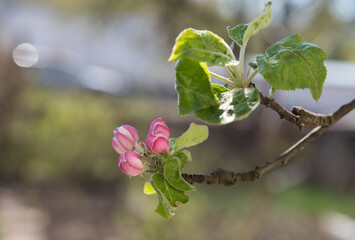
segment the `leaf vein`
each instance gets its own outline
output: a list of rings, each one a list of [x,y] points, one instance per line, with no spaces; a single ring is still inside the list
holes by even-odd
[[[317,92],[318,94],[318,86],[317,82],[318,80],[316,76],[313,72],[309,64],[306,60],[306,59],[303,58],[303,56],[295,52],[288,49],[285,50],[297,56],[305,63],[308,68],[310,73],[314,80],[313,82],[315,82],[316,93]]]

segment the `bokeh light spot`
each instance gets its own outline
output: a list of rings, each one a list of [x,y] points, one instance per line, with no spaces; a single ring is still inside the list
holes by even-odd
[[[39,57],[37,49],[32,45],[27,43],[22,43],[15,48],[13,52],[13,59],[16,64],[21,67],[30,67],[37,63]]]

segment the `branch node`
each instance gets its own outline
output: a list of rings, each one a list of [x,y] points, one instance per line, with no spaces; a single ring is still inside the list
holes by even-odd
[[[298,126],[300,131],[302,131],[305,126],[305,124],[304,123],[300,123]]]

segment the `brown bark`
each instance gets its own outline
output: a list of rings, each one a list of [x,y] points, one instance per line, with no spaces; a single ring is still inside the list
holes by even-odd
[[[214,170],[210,175],[192,174],[182,174],[184,179],[191,184],[196,183],[201,183],[222,185],[229,186],[236,184],[238,182],[252,182],[258,179],[266,173],[288,164],[293,156],[300,151],[311,142],[320,137],[324,131],[354,109],[355,109],[355,99],[348,103],[343,105],[335,112],[331,114],[316,114],[298,107],[294,107],[292,111],[290,112],[285,109],[274,100],[275,99],[265,97],[261,95],[261,104],[271,108],[279,114],[281,118],[289,121],[297,126],[301,129],[304,127],[316,127],[293,145],[277,157],[258,166],[252,171],[239,173],[220,169]]]

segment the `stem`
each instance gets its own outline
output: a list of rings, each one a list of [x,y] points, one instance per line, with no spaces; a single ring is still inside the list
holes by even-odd
[[[258,73],[258,69],[257,71],[256,69],[247,81],[245,85],[248,86],[252,80],[256,75]]]
[[[244,82],[244,59],[245,49],[246,43],[244,43],[243,46],[240,51],[239,58],[239,62],[240,66],[239,68],[240,78],[241,78],[243,82],[243,86],[245,85]]]
[[[235,86],[235,83],[229,79],[225,77],[219,75],[210,71],[211,72],[209,72],[211,76],[220,80],[224,82],[233,86]]]
[[[244,87],[244,82],[240,77],[239,70],[237,65],[228,65],[230,66],[226,66],[226,67],[230,74],[228,75],[233,79],[234,85],[234,86],[242,88]]]
[[[182,174],[182,177],[191,184],[196,183],[219,184],[229,186],[236,184],[238,182],[251,182],[257,180],[266,173],[286,165],[290,162],[292,157],[310,143],[320,137],[322,133],[350,112],[355,109],[355,99],[341,107],[335,112],[326,116],[330,118],[330,122],[320,122],[319,125],[307,134],[297,142],[281,154],[275,158],[255,167],[254,170],[246,172],[235,172],[218,169],[208,175],[196,174]],[[272,99],[267,101],[264,101],[268,99],[262,96],[261,102],[264,102],[264,105],[269,106],[275,110],[282,107]],[[305,118],[313,118],[318,115],[314,114],[308,113],[302,117]],[[281,116],[283,115],[277,110]],[[276,103],[277,109],[275,106]]]

